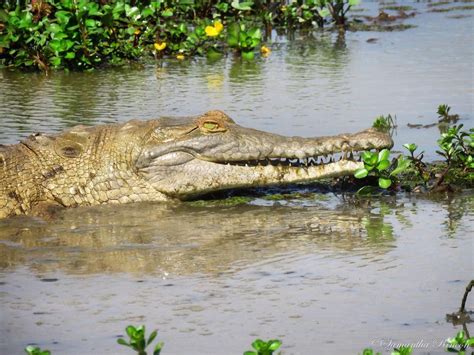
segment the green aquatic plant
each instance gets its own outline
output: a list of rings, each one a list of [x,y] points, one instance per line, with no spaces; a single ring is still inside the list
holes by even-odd
[[[401,346],[397,348],[396,348],[392,351],[391,355],[411,355],[413,352],[413,348],[410,346]]]
[[[416,144],[412,143],[407,143],[402,146],[407,149],[411,155],[406,158],[411,162],[411,168],[412,166],[415,175],[423,181],[423,185],[426,187],[428,182],[430,178],[430,174],[427,169],[427,165],[423,161],[424,151],[421,152],[415,155],[415,151],[419,148]]]
[[[396,126],[395,121],[396,117],[394,116],[393,118],[390,114],[386,116],[381,115],[375,119],[372,125],[372,127],[380,131],[385,132],[391,132]]]
[[[469,131],[462,131],[463,125],[461,125],[450,127],[447,132],[443,133],[438,141],[438,145],[441,150],[435,151],[440,155],[445,158],[449,168],[452,167],[459,167],[463,169],[474,169],[474,128],[470,128]]]
[[[268,341],[264,341],[260,339],[256,339],[252,344],[252,347],[257,351],[248,351],[244,352],[244,355],[270,355],[274,353],[280,347],[282,343],[280,340],[274,339]]]
[[[379,152],[373,152],[367,151],[362,153],[361,156],[364,166],[355,171],[354,176],[359,179],[366,178],[370,173],[378,179],[378,184],[380,188],[385,189],[389,188],[392,184],[397,181],[397,176],[407,170],[411,163],[408,159],[401,155],[396,160],[396,165],[392,170],[392,164],[389,159],[390,153],[389,149],[384,149]],[[363,188],[365,190],[359,190],[359,194],[367,190]]]
[[[260,44],[262,37],[261,30],[257,27],[248,27],[243,23],[235,22],[229,25],[227,42],[230,47],[235,49],[241,54],[244,59],[251,60],[254,58],[254,51],[256,47]]]
[[[449,352],[456,353],[460,355],[465,355],[468,347],[474,346],[474,337],[472,337],[468,338],[465,333],[465,332],[461,330],[457,333],[455,337],[447,339],[448,347],[445,349]]]
[[[383,355],[379,352],[375,353],[373,349],[369,348],[367,348],[363,350],[362,355]]]
[[[439,122],[457,122],[459,118],[459,114],[450,114],[451,107],[450,106],[445,104],[442,104],[438,106],[437,112],[439,120]]]
[[[157,330],[154,330],[146,340],[146,331],[144,325],[135,327],[135,326],[130,325],[126,327],[126,332],[129,338],[128,342],[123,338],[117,339],[117,343],[121,345],[126,346],[136,351],[140,355],[147,355],[146,348],[153,342],[157,335]],[[163,342],[159,342],[155,347],[153,351],[153,355],[159,355],[163,346]]]
[[[320,0],[323,2],[332,18],[335,24],[339,26],[347,26],[347,17],[346,15],[350,8],[359,4],[361,0]]]
[[[118,65],[152,56],[158,59],[169,57],[185,58],[193,56],[211,56],[223,54],[227,48],[236,49],[245,59],[253,59],[255,50],[262,40],[262,28],[266,39],[270,36],[273,24],[289,28],[294,24],[300,27],[321,27],[331,18],[337,25],[346,23],[346,13],[357,0],[311,0],[292,2],[286,6],[275,0],[267,1],[223,1],[164,0],[148,1],[118,0],[97,1],[89,0],[38,0],[34,1],[8,1],[0,11],[0,66],[45,70],[54,69],[87,70],[108,65]],[[223,28],[234,23],[229,30]]]
[[[30,355],[49,355],[52,353],[48,350],[43,350],[38,347],[30,345],[24,349],[27,354]]]

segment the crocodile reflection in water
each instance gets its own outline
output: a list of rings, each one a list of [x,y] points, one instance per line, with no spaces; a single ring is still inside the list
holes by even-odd
[[[4,268],[28,267],[35,273],[64,272],[70,274],[90,274],[116,272],[148,274],[162,274],[166,272],[177,275],[200,273],[213,274],[231,271],[238,267],[245,267],[259,261],[269,260],[283,253],[298,255],[333,252],[342,256],[354,253],[362,253],[370,260],[390,250],[393,240],[390,236],[374,239],[369,236],[365,225],[368,218],[372,220],[380,218],[364,209],[344,204],[334,210],[324,206],[256,206],[248,205],[229,207],[195,207],[184,204],[175,205],[142,203],[136,209],[133,205],[89,207],[78,210],[66,210],[57,217],[54,223],[44,223],[30,217],[0,220],[0,240],[4,241],[0,246],[0,267]]]

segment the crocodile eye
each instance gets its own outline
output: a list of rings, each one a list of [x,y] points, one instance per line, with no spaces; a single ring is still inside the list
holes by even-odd
[[[218,122],[212,121],[204,121],[202,124],[202,128],[209,132],[221,132],[226,131],[226,128],[221,126]]]

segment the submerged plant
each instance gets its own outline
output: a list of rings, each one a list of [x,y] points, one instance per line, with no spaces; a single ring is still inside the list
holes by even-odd
[[[144,325],[136,327],[131,325],[126,327],[126,332],[129,337],[129,342],[122,338],[117,339],[117,343],[128,347],[136,351],[140,355],[147,355],[147,352],[145,350],[153,341],[157,335],[157,330],[154,330],[146,341],[146,333]],[[163,342],[159,342],[155,347],[153,351],[153,355],[159,355],[163,346]]]
[[[270,355],[274,353],[281,345],[282,343],[280,340],[274,339],[268,341],[264,341],[260,339],[256,339],[252,344],[252,347],[257,351],[248,351],[244,352],[244,355]]]

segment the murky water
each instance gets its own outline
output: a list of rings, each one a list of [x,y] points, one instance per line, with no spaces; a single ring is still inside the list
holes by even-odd
[[[53,223],[24,217],[0,221],[0,354],[19,354],[30,341],[59,354],[102,354],[129,353],[116,344],[116,338],[128,324],[146,324],[148,329],[159,328],[159,339],[165,341],[164,354],[238,354],[248,349],[255,337],[283,339],[284,354],[353,354],[370,345],[378,350],[391,349],[398,343],[418,344],[417,353],[444,353],[440,343],[460,329],[445,322],[445,314],[457,310],[464,288],[473,275],[474,195],[470,192],[436,200],[401,195],[360,204],[332,194],[318,194],[298,200],[272,201],[256,198],[250,204],[235,207],[149,204],[65,210]],[[409,129],[407,123],[431,123],[437,121],[436,108],[441,103],[449,104],[467,128],[473,126],[473,72],[474,52],[472,16],[456,19],[447,16],[472,12],[427,13],[427,5],[414,3],[420,14],[406,21],[419,27],[404,32],[384,33],[368,32],[348,33],[344,39],[329,33],[301,36],[292,41],[276,36],[269,59],[244,64],[230,57],[214,63],[202,60],[141,68],[78,73],[24,74],[0,71],[0,144],[13,143],[35,131],[55,132],[78,123],[94,124],[168,115],[198,114],[213,108],[223,109],[242,125],[287,135],[325,135],[367,128],[378,114],[397,114],[396,146],[415,141],[427,152],[428,159],[434,159],[438,129]],[[363,3],[369,14],[377,11],[376,3]]]

